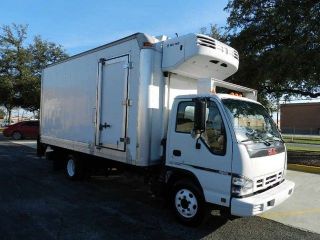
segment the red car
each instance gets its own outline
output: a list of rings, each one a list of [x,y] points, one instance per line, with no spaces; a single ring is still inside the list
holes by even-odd
[[[13,139],[18,140],[24,138],[32,138],[36,139],[39,133],[39,121],[23,121],[18,123],[10,125],[3,130],[3,135],[7,137],[12,137]]]

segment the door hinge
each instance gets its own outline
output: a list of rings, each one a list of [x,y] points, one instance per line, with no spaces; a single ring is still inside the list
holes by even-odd
[[[104,58],[100,58],[99,61],[102,65],[105,65],[106,59]]]
[[[123,142],[127,144],[130,144],[130,138],[128,137],[124,137],[126,138],[120,138],[120,142]]]
[[[122,101],[122,105],[128,106],[132,106],[132,101],[133,100],[127,99]]]
[[[125,69],[132,69],[133,67],[133,66],[132,62],[129,62],[123,65],[124,70]]]

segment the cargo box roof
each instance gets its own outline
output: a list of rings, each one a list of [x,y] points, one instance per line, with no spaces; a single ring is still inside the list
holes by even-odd
[[[142,33],[138,33],[140,32],[133,34],[128,36],[111,42],[92,49],[74,55],[67,58],[67,59],[54,63],[48,65],[47,67],[53,66],[61,63],[64,62],[80,57],[84,55],[92,53],[103,49],[129,41],[133,39],[137,39],[138,43],[140,48],[143,48],[143,43],[145,42],[149,42],[154,43],[158,41],[157,39],[149,35]]]
[[[236,96],[228,94],[220,93],[215,94],[211,94],[207,93],[209,94],[198,94],[182,95],[175,97],[179,99],[189,98],[187,99],[197,98],[201,98],[201,97],[205,98],[216,97],[220,99],[236,99],[240,100],[253,102],[258,103],[258,102],[249,98],[245,97]]]

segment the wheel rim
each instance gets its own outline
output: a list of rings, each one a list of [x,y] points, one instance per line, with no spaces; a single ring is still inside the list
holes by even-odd
[[[21,138],[21,134],[19,132],[15,132],[13,133],[13,137],[15,140],[19,140]]]
[[[178,191],[177,192],[175,198],[175,206],[177,210],[183,217],[187,218],[191,218],[195,216],[198,210],[198,202],[194,193],[187,189],[182,189]]]
[[[75,174],[75,163],[73,159],[69,159],[67,165],[67,172],[70,177],[73,177]]]

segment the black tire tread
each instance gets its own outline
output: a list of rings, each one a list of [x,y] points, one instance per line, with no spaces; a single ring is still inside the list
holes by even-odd
[[[82,180],[84,178],[85,174],[85,170],[82,158],[81,159],[80,155],[74,154],[70,154],[67,159],[66,162],[65,166],[66,176],[71,180]],[[75,164],[75,174],[74,176],[70,176],[67,171],[68,158],[69,159],[72,158],[74,160]]]
[[[13,136],[11,137],[15,140],[19,140],[23,139],[23,136],[21,132],[19,131],[14,131],[11,136]],[[20,138],[16,139],[13,137],[15,133],[19,133],[20,134]]]
[[[183,224],[188,226],[195,227],[200,225],[206,220],[209,213],[201,188],[197,184],[192,181],[188,179],[182,179],[177,181],[172,185],[170,197],[171,207],[177,219]],[[196,195],[198,202],[198,207],[199,211],[198,212],[193,218],[185,218],[178,213],[175,206],[175,197],[177,190],[182,188],[185,188],[190,190]]]

